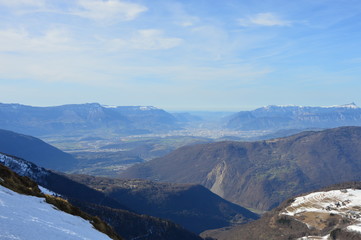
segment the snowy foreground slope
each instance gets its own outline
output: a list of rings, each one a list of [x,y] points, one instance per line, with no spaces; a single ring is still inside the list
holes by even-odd
[[[57,240],[79,240],[91,240],[95,239],[100,240],[111,240],[108,236],[94,229],[92,225],[87,221],[79,217],[68,214],[58,210],[52,205],[46,203],[44,198],[40,198],[32,196],[24,195],[15,192],[0,185],[0,239],[3,240],[11,239],[22,240],[50,240],[48,239]]]

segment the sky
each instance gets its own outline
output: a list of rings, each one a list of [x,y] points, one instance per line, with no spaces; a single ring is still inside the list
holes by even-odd
[[[154,106],[168,110],[245,110],[267,105],[293,105],[316,106],[338,105],[354,102],[361,105],[361,0],[256,0],[252,1],[234,0],[150,0],[11,0],[0,0],[0,103],[18,103],[37,106],[50,106],[77,103],[97,102],[107,105],[127,106],[132,105]]]

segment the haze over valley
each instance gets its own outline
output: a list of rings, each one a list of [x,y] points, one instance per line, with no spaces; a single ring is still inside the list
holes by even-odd
[[[354,126],[361,125],[361,110],[355,103],[329,107],[268,106],[249,111],[241,111],[237,113],[221,112],[168,112],[155,107],[127,106],[106,106],[96,103],[90,104],[77,104],[49,107],[36,107],[17,104],[0,104],[0,113],[4,116],[0,121],[6,129],[36,136],[71,155],[77,159],[77,166],[73,167],[72,173],[82,173],[103,176],[115,176],[124,170],[137,163],[145,162],[155,158],[161,157],[182,146],[205,143],[233,140],[252,141],[287,136],[306,130],[321,130],[325,128],[350,125]]]

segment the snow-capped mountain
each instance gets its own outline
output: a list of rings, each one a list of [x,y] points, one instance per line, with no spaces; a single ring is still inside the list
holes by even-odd
[[[280,106],[272,105],[256,109],[252,111],[242,111],[230,117],[226,125],[228,128],[242,130],[268,130],[291,129],[320,128],[327,128],[343,126],[361,126],[361,109],[354,103],[344,105],[323,107],[294,106],[290,105],[286,106]]]
[[[44,198],[20,194],[2,186],[0,186],[0,239],[14,239],[61,240],[85,240],[83,239],[111,240],[108,236],[96,230],[89,221],[84,220],[83,218],[66,213],[55,208],[53,205],[46,203]]]

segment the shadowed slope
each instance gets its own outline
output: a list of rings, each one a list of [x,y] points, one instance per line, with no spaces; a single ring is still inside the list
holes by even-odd
[[[70,155],[50,145],[39,139],[34,137],[0,129],[0,152],[20,157],[21,158],[25,158],[34,163],[42,167],[55,170],[64,171],[70,170],[74,166],[77,164],[77,160]]]
[[[211,229],[218,228],[235,224],[242,224],[258,218],[258,216],[246,209],[225,200],[214,194],[204,187],[200,185],[186,184],[176,184],[162,183],[140,180],[128,180],[109,178],[95,177],[83,175],[69,175],[74,180],[90,186],[103,192],[108,196],[127,206],[138,213],[145,214],[172,220],[177,223],[194,232],[199,233],[207,229]]]

